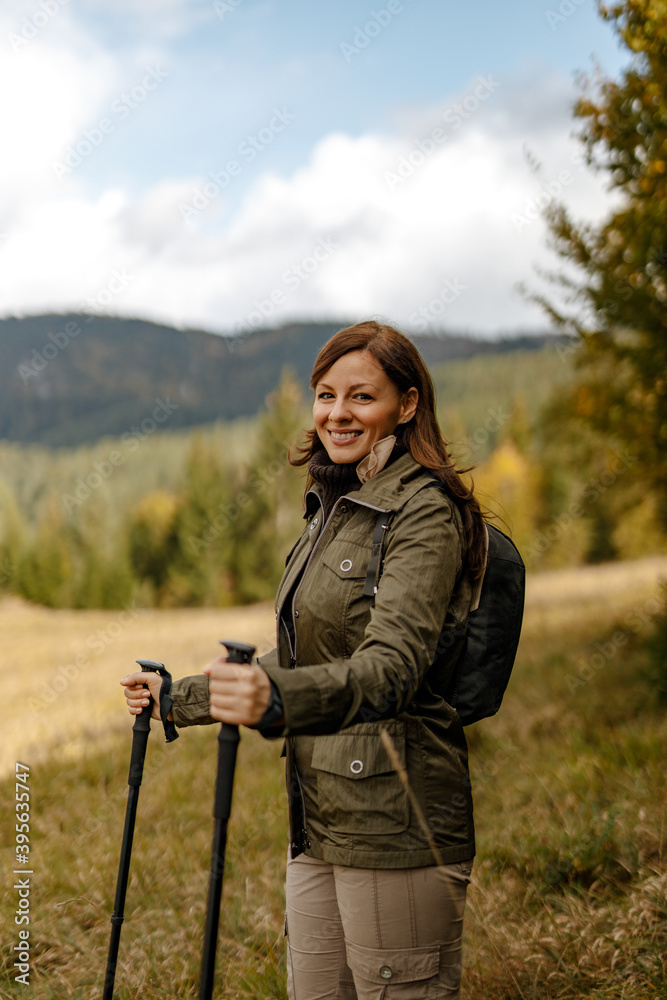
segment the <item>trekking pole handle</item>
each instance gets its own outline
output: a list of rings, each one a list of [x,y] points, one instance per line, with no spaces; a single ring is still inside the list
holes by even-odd
[[[227,662],[245,664],[249,665],[257,647],[251,645],[232,640],[219,640],[225,647],[228,653]]]
[[[171,690],[172,682],[171,674],[166,669],[163,663],[151,660],[136,660],[141,667],[143,672],[154,672],[159,674],[162,680],[159,699],[160,714],[165,734],[167,744],[179,738],[174,722],[167,718],[172,706]],[[149,694],[149,705],[138,717],[137,721],[146,715],[147,722],[141,725],[137,728],[149,730],[154,698]]]
[[[230,817],[234,774],[237,748],[240,738],[238,726],[222,722],[218,735],[218,766],[213,815],[216,819],[227,821]],[[219,640],[228,651],[227,662],[249,665],[255,652],[254,646],[232,640]]]
[[[139,788],[142,782],[144,762],[148,737],[150,730],[150,723],[154,699],[149,693],[149,705],[144,707],[140,713],[136,716],[133,727],[133,740],[128,779],[128,783],[131,787]],[[164,670],[164,665],[153,661],[146,660],[137,662],[141,665],[143,672],[158,672],[158,668]]]
[[[149,691],[149,705],[143,708],[140,714],[136,717],[133,730],[138,731],[150,731],[150,722],[154,700]],[[136,661],[141,667],[143,672],[159,672],[165,669],[164,664],[149,660],[138,660]]]

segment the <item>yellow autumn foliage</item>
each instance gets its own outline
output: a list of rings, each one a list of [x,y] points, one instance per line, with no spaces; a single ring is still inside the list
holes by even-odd
[[[482,505],[500,518],[499,527],[511,535],[520,552],[526,552],[531,546],[535,535],[540,506],[538,472],[511,439],[506,439],[492,454],[488,460],[474,471],[475,491]]]

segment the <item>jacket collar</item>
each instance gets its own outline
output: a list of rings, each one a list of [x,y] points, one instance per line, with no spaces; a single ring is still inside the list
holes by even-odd
[[[358,489],[346,496],[349,501],[361,505],[369,505],[380,510],[398,510],[429,482],[435,478],[431,472],[420,465],[409,452],[398,458],[366,482]],[[321,504],[321,488],[316,484],[306,494],[306,511],[304,516],[308,517],[316,511]]]

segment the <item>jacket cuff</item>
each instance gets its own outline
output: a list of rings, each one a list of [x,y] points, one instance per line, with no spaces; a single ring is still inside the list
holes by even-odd
[[[297,670],[286,670],[279,667],[264,667],[263,668],[278,691],[283,707],[285,725],[278,735],[286,736],[310,729],[312,733],[318,727],[313,725],[313,720],[320,720],[322,715],[322,698],[318,685],[313,683],[312,672]]]
[[[279,667],[278,652],[276,647],[269,652],[260,656],[256,660],[257,664],[266,670],[269,667]]]
[[[181,728],[189,726],[213,724],[217,721],[210,716],[209,681],[207,676],[203,674],[184,677],[173,682],[171,696],[173,700],[172,709],[173,718],[177,727]]]
[[[283,729],[283,725],[281,721],[283,718],[283,709],[282,700],[279,692],[274,682],[269,678],[271,689],[271,695],[268,707],[259,722],[248,726],[247,728],[259,730],[262,734],[280,735]]]

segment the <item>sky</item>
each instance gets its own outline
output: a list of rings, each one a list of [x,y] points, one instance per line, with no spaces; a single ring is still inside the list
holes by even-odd
[[[12,0],[5,0],[0,11],[0,136],[0,317],[83,309],[235,334],[296,319],[356,321],[373,316],[415,332],[440,329],[491,336],[546,329],[546,317],[517,290],[519,282],[542,291],[535,267],[557,267],[538,208],[557,198],[579,219],[600,220],[613,206],[603,178],[584,167],[572,112],[580,72],[618,76],[628,57],[591,0],[376,0]]]

